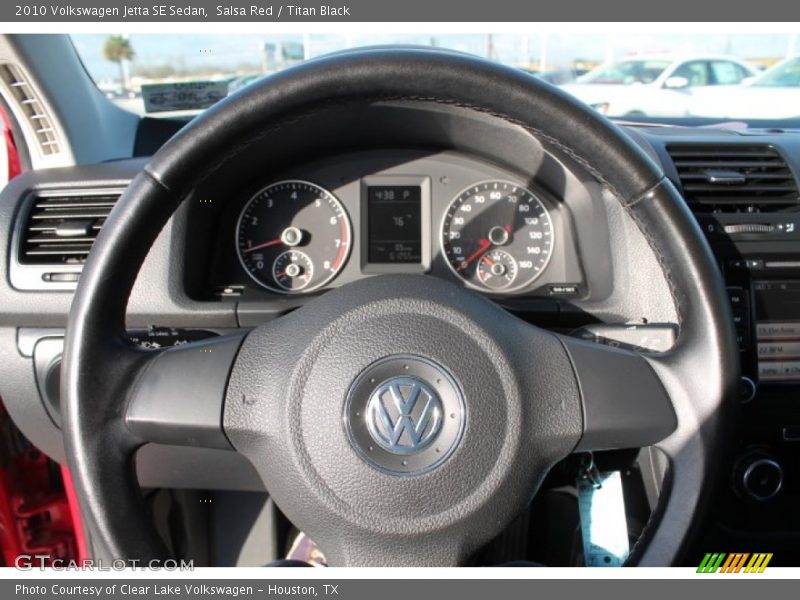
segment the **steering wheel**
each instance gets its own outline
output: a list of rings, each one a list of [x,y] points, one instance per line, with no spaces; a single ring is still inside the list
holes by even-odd
[[[522,72],[468,56],[432,50],[398,48],[351,52],[317,59],[275,75],[208,109],[162,147],[126,190],[99,235],[81,276],[68,323],[62,385],[66,447],[81,506],[98,555],[119,559],[164,559],[168,553],[147,515],[133,469],[134,452],[146,442],[224,448],[241,453],[254,465],[271,497],[293,523],[317,542],[332,565],[458,566],[527,506],[551,466],[576,451],[659,446],[668,462],[668,475],[656,510],[631,557],[630,564],[669,565],[679,561],[708,496],[734,402],[738,373],[738,354],[724,285],[706,242],[682,199],[660,170],[624,133],[608,120],[549,85]],[[644,354],[581,341],[534,327],[463,287],[422,275],[370,277],[323,294],[299,309],[249,331],[161,351],[137,349],[124,331],[126,304],[138,272],[160,228],[200,180],[270,131],[330,105],[359,107],[384,101],[453,105],[514,124],[585,171],[618,200],[646,238],[663,271],[679,321],[677,341],[668,353]]]

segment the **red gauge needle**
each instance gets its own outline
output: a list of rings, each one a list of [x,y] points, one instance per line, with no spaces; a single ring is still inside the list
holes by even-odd
[[[276,239],[272,240],[248,248],[243,251],[245,254],[256,250],[261,249],[282,243],[281,237]]]
[[[492,244],[489,240],[485,238],[481,238],[478,242],[479,246],[477,250],[461,263],[457,270],[463,270],[472,262],[487,250]]]

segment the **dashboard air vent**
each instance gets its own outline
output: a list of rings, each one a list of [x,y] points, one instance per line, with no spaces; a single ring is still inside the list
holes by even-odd
[[[670,144],[667,148],[679,175],[684,197],[695,212],[769,212],[800,209],[800,196],[794,174],[780,153],[769,145],[735,144],[706,145],[702,144]]]
[[[60,153],[60,143],[51,119],[23,71],[13,64],[8,63],[0,65],[0,76],[29,122],[38,143],[42,155],[52,155]]]
[[[19,263],[25,265],[83,265],[99,231],[105,222],[108,215],[119,198],[119,194],[103,193],[81,193],[75,194],[61,193],[47,194],[41,193],[33,198],[33,203],[22,231],[19,253]]]

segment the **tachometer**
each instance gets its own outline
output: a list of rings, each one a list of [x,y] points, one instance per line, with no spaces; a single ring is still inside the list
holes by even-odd
[[[546,268],[552,254],[554,233],[550,216],[543,202],[529,190],[522,186],[508,181],[492,180],[471,185],[454,199],[446,212],[442,228],[442,249],[451,270],[471,286],[487,291],[506,292],[519,290],[532,284]]]
[[[237,229],[237,253],[247,273],[259,284],[273,291],[290,294],[311,291],[325,285],[337,275],[346,262],[351,245],[351,225],[345,210],[334,195],[316,184],[298,180],[288,180],[272,184],[256,193],[246,204],[239,218]]]

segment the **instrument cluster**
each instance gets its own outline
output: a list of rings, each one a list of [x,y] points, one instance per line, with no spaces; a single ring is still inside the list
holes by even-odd
[[[480,178],[485,172],[476,172],[471,182],[464,174],[452,180],[438,174],[368,173],[339,185],[327,172],[316,178],[312,172],[303,177],[288,177],[257,186],[242,199],[232,239],[240,266],[252,282],[274,294],[291,295],[306,294],[372,274],[425,273],[456,280],[483,293],[512,296],[533,293],[545,286],[547,295],[578,295],[581,290],[581,271],[562,257],[553,273],[553,258],[570,246],[562,238],[569,229],[565,206],[556,198],[531,182],[506,173]]]

